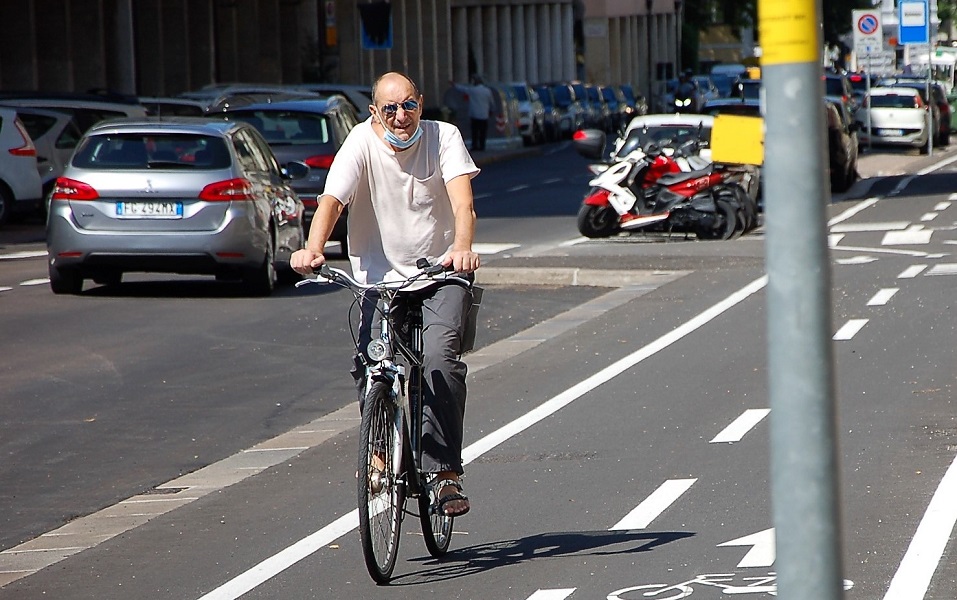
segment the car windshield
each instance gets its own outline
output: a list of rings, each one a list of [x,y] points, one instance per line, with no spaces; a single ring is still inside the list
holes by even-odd
[[[72,161],[74,166],[85,169],[133,170],[142,169],[193,169],[210,170],[227,168],[232,162],[223,139],[213,136],[172,133],[150,133],[99,134],[88,137],[78,147]]]
[[[679,125],[660,125],[662,126],[639,127],[631,130],[617,155],[622,157],[638,147],[644,148],[650,143],[660,147],[668,147],[675,148],[692,140],[700,140],[700,148],[706,148],[710,145],[711,128],[701,126]]]
[[[573,102],[571,92],[568,87],[561,85],[552,88],[556,104],[563,108],[567,107]]]
[[[870,99],[870,105],[875,108],[919,108],[919,105],[914,95],[910,94],[882,94],[880,95],[872,95]]]
[[[529,101],[529,97],[528,92],[526,87],[521,85],[516,85],[512,87],[518,100],[524,102]]]
[[[247,122],[258,130],[270,145],[307,145],[328,144],[332,143],[330,124],[327,116],[322,114],[307,112],[280,110],[249,110],[247,111],[235,111],[228,113],[227,117]]]

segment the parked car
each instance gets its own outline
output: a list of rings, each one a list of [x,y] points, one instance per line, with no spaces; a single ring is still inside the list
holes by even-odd
[[[281,166],[260,133],[247,123],[184,117],[175,120],[131,119],[101,123],[87,131],[53,190],[47,228],[50,286],[55,294],[79,294],[88,278],[99,284],[118,285],[125,272],[156,272],[215,275],[218,280],[240,279],[249,294],[270,295],[275,285],[278,265],[287,265],[291,252],[304,247],[303,206],[288,180],[305,175],[307,167],[299,162]]]
[[[552,88],[544,84],[532,86],[533,90],[541,102],[545,112],[545,138],[549,141],[557,141],[564,137],[570,137],[573,132],[572,126],[570,118],[561,111],[556,102]]]
[[[825,99],[824,104],[824,113],[828,137],[829,177],[831,190],[837,192],[844,192],[858,179],[857,167],[859,148],[859,142],[857,132],[859,126],[856,122],[846,120],[844,113],[839,104],[833,101]]]
[[[549,84],[552,90],[556,103],[563,115],[563,119],[566,119],[571,122],[571,134],[576,131],[585,127],[586,119],[585,107],[578,97],[577,99],[575,89],[568,83],[561,82]]]
[[[42,179],[43,197],[47,198],[57,179],[62,173],[82,135],[82,132],[74,117],[68,113],[29,107],[19,107],[17,113],[37,149],[37,168]],[[46,208],[44,203],[41,207],[45,214]]]
[[[40,207],[42,196],[42,182],[37,167],[37,154],[35,146],[17,113],[16,109],[0,107],[0,225],[8,222],[13,215],[34,212]]]
[[[598,86],[599,91],[608,107],[611,115],[611,124],[612,130],[618,130],[627,123],[632,115],[632,110],[628,105],[623,93],[618,88],[611,86]]]
[[[597,127],[607,132],[615,130],[614,123],[614,118],[612,114],[611,108],[606,101],[599,86],[594,84],[586,84],[585,88],[586,92],[586,99],[592,106],[598,116]]]
[[[138,101],[146,110],[148,116],[168,117],[175,116],[203,116],[208,105],[206,102],[194,99],[174,97],[139,97]]]
[[[629,122],[632,117],[644,115],[649,112],[649,107],[646,98],[641,94],[636,94],[633,88],[630,84],[622,84],[617,87],[621,90],[628,105],[633,110],[629,117]]]
[[[933,142],[934,146],[949,145],[950,133],[951,111],[946,92],[942,84],[935,81],[930,81],[930,100],[927,94],[927,80],[923,78],[898,76],[882,78],[879,83],[880,86],[904,86],[912,88],[919,92],[923,101],[931,107]]]
[[[0,94],[0,104],[10,106],[39,108],[71,114],[79,128],[84,132],[97,123],[109,119],[140,117],[146,117],[146,108],[133,101],[122,101],[118,98],[100,96],[93,94],[52,94],[36,93],[14,95]]]
[[[360,120],[364,120],[370,117],[369,105],[373,104],[371,87],[366,85],[331,83],[309,83],[296,86],[297,88],[317,93],[321,95],[326,96],[333,94],[338,94],[347,98],[356,110]]]
[[[760,102],[758,99],[751,98],[723,97],[707,101],[702,108],[702,114],[714,116],[722,114],[745,116],[762,116]]]
[[[203,105],[204,110],[208,111],[212,105],[220,103],[224,97],[246,94],[278,94],[288,92],[289,88],[285,86],[264,84],[233,82],[235,83],[226,83],[210,84],[198,89],[180,93],[177,97],[196,101]]]
[[[544,141],[545,131],[545,114],[544,107],[529,84],[525,82],[512,82],[507,85],[513,92],[519,103],[519,126],[524,145],[528,146],[540,144]]]
[[[587,90],[586,84],[579,81],[570,82],[576,98],[581,104],[585,112],[584,127],[602,127],[602,115],[599,107],[589,100]]]
[[[850,80],[846,73],[840,71],[826,70],[822,76],[824,82],[825,92],[825,98],[840,104],[840,108],[846,114],[847,118],[851,119],[859,106]]]
[[[761,91],[761,79],[737,79],[732,86],[732,92],[730,96],[736,98],[760,99]]]
[[[317,207],[317,200],[325,186],[326,176],[336,153],[342,145],[346,137],[359,120],[353,105],[344,97],[337,94],[324,99],[303,99],[250,105],[221,112],[223,119],[243,121],[252,125],[263,135],[281,165],[294,161],[305,163],[310,169],[304,177],[292,181],[291,185],[303,202],[305,213],[305,227],[308,228]],[[347,251],[346,240],[346,210],[344,210],[335,226],[331,239],[340,243],[343,252]]]
[[[885,145],[915,147],[922,153],[927,153],[929,134],[927,114],[929,109],[918,90],[907,86],[871,87],[870,94],[866,96],[862,107],[855,115],[856,119],[861,125],[861,141],[876,145]],[[870,116],[870,129],[866,126]]]

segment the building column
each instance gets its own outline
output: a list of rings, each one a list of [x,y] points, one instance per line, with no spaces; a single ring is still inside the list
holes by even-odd
[[[523,7],[525,14],[525,28],[526,62],[527,60],[525,75],[521,80],[528,81],[538,76],[539,68],[539,57],[537,44],[538,32],[536,13],[535,5],[527,5]]]
[[[468,25],[468,16],[466,8],[454,8],[452,22],[453,34],[451,37],[453,46],[453,68],[452,79],[457,82],[467,82],[469,73],[468,70],[468,57],[469,45],[468,34],[469,30]]]
[[[531,84],[551,80],[552,63],[551,30],[551,23],[549,18],[549,7],[546,3],[532,6],[537,16],[536,21],[539,25],[537,39],[538,39],[537,50],[537,54],[541,58],[538,69],[535,73],[527,82]]]
[[[495,5],[480,8],[483,18],[483,28],[484,34],[482,38],[482,50],[484,53],[484,76],[492,81],[499,80],[501,71],[500,66],[501,56],[498,43],[498,34],[496,13],[498,9]]]
[[[563,54],[562,73],[559,80],[566,81],[571,81],[576,79],[576,62],[574,36],[574,12],[572,3],[561,5],[562,35],[561,47],[569,49]]]
[[[521,5],[513,5],[511,9],[513,16],[513,31],[512,44],[515,50],[513,58],[514,72],[514,80],[525,80],[527,77],[526,44],[525,11],[525,7]]]
[[[500,51],[499,60],[500,68],[498,76],[499,80],[506,81],[511,81],[515,79],[514,72],[514,54],[513,49],[514,45],[513,40],[514,36],[513,32],[512,11],[511,7],[506,5],[498,8],[497,12],[498,28],[497,44]]]

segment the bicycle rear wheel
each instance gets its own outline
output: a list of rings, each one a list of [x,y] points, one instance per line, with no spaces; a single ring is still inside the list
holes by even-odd
[[[451,540],[454,517],[432,513],[431,508],[435,504],[437,491],[430,485],[426,485],[418,500],[419,516],[426,547],[432,557],[440,557],[447,553]]]
[[[397,557],[403,508],[405,499],[405,487],[396,474],[399,470],[394,462],[401,454],[397,447],[401,442],[401,411],[393,399],[391,386],[385,382],[374,382],[365,400],[360,429],[359,469],[358,487],[359,531],[365,563],[372,578],[379,584],[389,583]]]

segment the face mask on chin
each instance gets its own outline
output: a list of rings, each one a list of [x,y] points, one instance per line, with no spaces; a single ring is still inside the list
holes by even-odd
[[[384,138],[386,142],[399,149],[406,149],[413,145],[421,137],[422,132],[420,124],[417,124],[417,127],[415,131],[408,140],[401,140],[398,136],[385,126],[385,119],[382,118],[382,115],[378,115],[379,120],[384,130]]]

